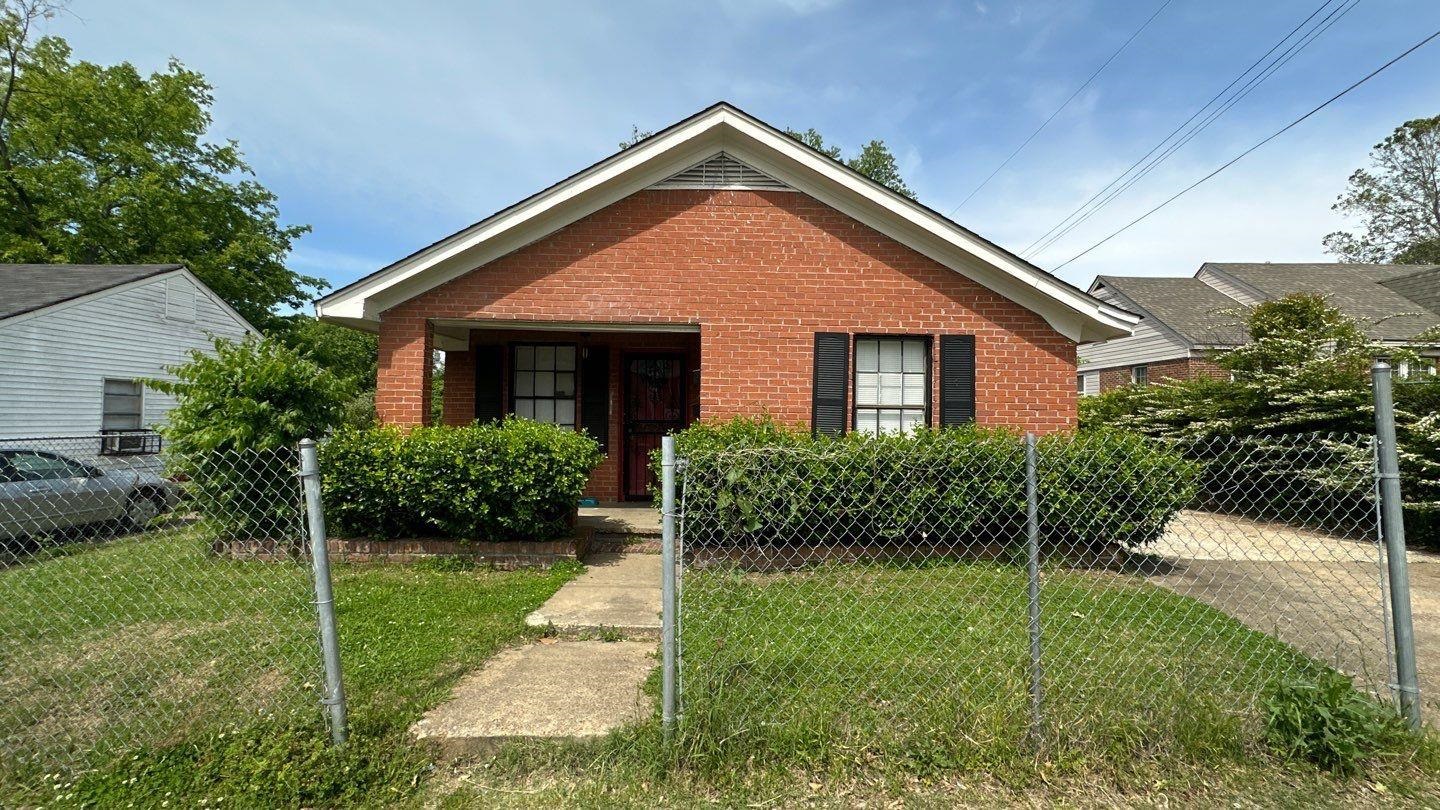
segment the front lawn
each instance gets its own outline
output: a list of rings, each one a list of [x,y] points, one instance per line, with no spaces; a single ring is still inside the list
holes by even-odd
[[[539,806],[641,805],[661,794],[676,804],[886,806],[898,800],[925,805],[1192,803],[1224,803],[1254,795],[1282,802],[1288,794],[1320,802],[1440,800],[1440,749],[1431,738],[1417,751],[1390,751],[1370,763],[1381,793],[1362,782],[1340,782],[1306,764],[1279,760],[1262,741],[1263,699],[1275,679],[1316,673],[1322,665],[1209,607],[1132,577],[1108,573],[1049,570],[1043,587],[1045,688],[1043,740],[1030,741],[1026,577],[1020,565],[936,561],[920,565],[835,565],[800,573],[752,574],[689,571],[684,581],[683,718],[669,747],[654,722],[591,746],[515,746],[485,767],[447,769],[427,787],[426,803]]]
[[[922,805],[1043,803],[1370,804],[1440,802],[1440,753],[1433,741],[1374,760],[1366,779],[1341,781],[1273,755],[1259,739],[1257,704],[1275,672],[1312,672],[1319,664],[1203,605],[1125,576],[1053,571],[1045,583],[1046,741],[1039,749],[1028,740],[1028,657],[1023,570],[1008,564],[936,563],[920,566],[838,566],[791,574],[749,575],[691,571],[685,579],[684,718],[671,745],[653,721],[586,745],[511,745],[492,761],[437,766],[405,737],[410,724],[499,648],[534,636],[522,619],[575,574],[576,567],[507,573],[440,565],[336,567],[336,593],[352,724],[351,743],[331,748],[303,679],[293,684],[304,708],[298,715],[254,718],[223,702],[173,701],[192,707],[190,731],[86,774],[0,780],[0,806],[47,804],[99,806],[277,806],[394,805],[651,806],[655,804],[884,805],[899,800]],[[297,593],[293,571],[208,558],[194,538],[172,533],[134,538],[0,573],[8,602],[1,613],[8,660],[46,660],[78,673],[94,662],[35,655],[55,642],[34,629],[49,626],[82,636],[95,651],[132,649],[137,638],[153,652],[141,661],[178,655],[170,674],[195,667],[188,638],[231,680],[253,664],[258,629],[295,615],[295,603],[247,598],[248,613],[203,609],[190,587],[222,573],[237,594]],[[164,596],[157,615],[112,616],[98,606],[138,596],[141,581]],[[91,598],[72,604],[38,598],[81,580]],[[313,625],[306,624],[297,662],[312,661]],[[180,626],[158,636],[152,628],[161,618]],[[168,572],[168,584],[141,577],[146,570]],[[113,721],[128,704],[110,703],[103,715]],[[75,695],[49,697],[61,714]]]
[[[0,780],[0,806],[28,805],[40,800],[145,805],[168,794],[184,805],[223,799],[261,805],[380,800],[409,792],[430,763],[404,741],[404,730],[427,708],[444,698],[456,679],[499,649],[534,634],[522,620],[576,573],[578,565],[559,565],[548,571],[505,572],[437,566],[337,565],[334,574],[343,663],[352,725],[352,743],[343,753],[329,748],[318,708],[319,658],[308,570],[288,564],[222,560],[204,553],[205,541],[193,528],[138,535],[27,565],[0,570],[0,662],[0,735],[9,742],[8,754],[26,746],[44,768],[12,761]],[[65,766],[64,740],[77,737],[96,747],[142,742],[139,754],[79,777]]]

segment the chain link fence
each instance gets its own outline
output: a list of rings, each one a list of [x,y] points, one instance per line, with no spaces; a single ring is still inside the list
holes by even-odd
[[[692,753],[745,760],[782,752],[816,761],[898,757],[918,766],[984,761],[1040,740],[1054,747],[1213,744],[1213,733],[1258,724],[1260,703],[1274,683],[1335,668],[1378,699],[1393,700],[1383,549],[1379,538],[1373,441],[1362,435],[1159,442],[1130,435],[1087,433],[1041,438],[1034,446],[1005,433],[949,431],[888,438],[690,454],[679,461],[678,737]]]
[[[153,433],[0,441],[0,658],[0,779],[29,779],[49,770],[85,768],[137,747],[170,745],[197,733],[267,721],[320,724],[321,665],[312,574],[307,556],[299,457],[295,450],[196,454],[185,458],[163,449]]]

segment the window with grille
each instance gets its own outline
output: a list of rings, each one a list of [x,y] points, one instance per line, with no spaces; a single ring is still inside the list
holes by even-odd
[[[518,416],[574,429],[576,422],[576,349],[575,345],[529,344],[515,346],[513,350],[512,392],[513,412]]]
[[[1148,366],[1142,365],[1132,366],[1132,383],[1136,385],[1144,385],[1148,384]]]
[[[855,375],[854,398],[855,429],[859,432],[873,434],[906,432],[928,423],[929,385],[929,354],[927,341],[922,338],[857,338],[855,349]]]

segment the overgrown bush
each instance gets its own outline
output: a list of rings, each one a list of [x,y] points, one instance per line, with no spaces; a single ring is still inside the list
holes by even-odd
[[[1309,761],[1339,777],[1356,773],[1366,759],[1380,752],[1396,748],[1410,736],[1401,719],[1391,708],[1380,705],[1356,690],[1350,679],[1336,672],[1327,670],[1315,678],[1280,683],[1266,700],[1266,740],[1278,751],[1287,757]]]
[[[677,435],[677,452],[688,464],[683,480],[686,520],[692,537],[752,543],[884,543],[911,542],[1019,544],[1024,541],[1025,471],[1023,438],[1009,431],[975,427],[921,430],[909,435],[814,437],[802,428],[787,428],[768,419],[739,418],[723,423],[699,423]],[[1109,433],[1078,437],[1066,433],[1043,437],[1038,444],[1038,479],[1044,542],[1053,545],[1092,547],[1110,544],[1138,547],[1158,537],[1168,520],[1194,493],[1195,467],[1164,447],[1133,435]]]
[[[320,448],[327,518],[337,534],[381,538],[433,537],[498,541],[547,539],[565,532],[567,517],[602,456],[595,441],[577,432],[514,417],[499,423],[452,427],[341,429]]]
[[[198,512],[223,540],[296,540],[299,503],[295,474],[298,442],[304,438],[321,438],[340,421],[343,404],[352,391],[350,385],[279,341],[249,337],[239,342],[215,338],[213,355],[195,350],[187,363],[171,369],[177,380],[147,380],[148,387],[174,395],[178,401],[162,429],[168,470],[189,480],[186,490]]]

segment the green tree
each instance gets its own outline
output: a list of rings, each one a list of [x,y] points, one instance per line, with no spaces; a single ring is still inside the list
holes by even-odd
[[[812,127],[802,132],[790,129],[785,130],[787,135],[839,162],[902,195],[915,200],[917,196],[905,183],[900,173],[897,160],[882,140],[876,139],[869,141],[851,158],[844,160],[840,146],[826,144],[822,135]]]
[[[1334,232],[1325,237],[1324,243],[1328,251],[1346,261],[1415,264],[1440,263],[1440,116],[1406,122],[1373,148],[1370,154],[1371,167],[1358,169],[1349,177],[1347,189],[1337,200],[1332,209],[1360,219],[1360,233]]]
[[[352,385],[275,339],[250,336],[239,342],[215,339],[212,354],[193,350],[189,362],[173,369],[176,380],[149,380],[146,385],[177,397],[163,429],[167,470],[188,480],[186,494],[217,542],[275,540],[279,549],[298,551],[294,529],[299,519],[295,490],[297,443],[304,438],[322,438],[340,423]]]
[[[1214,361],[1233,376],[1228,380],[1197,379],[1123,388],[1081,400],[1081,427],[1120,427],[1159,437],[1201,440],[1196,447],[1222,446],[1233,437],[1266,441],[1283,437],[1336,434],[1363,435],[1373,432],[1373,406],[1369,369],[1376,356],[1388,356],[1394,361],[1418,359],[1413,351],[1372,343],[1363,325],[1346,316],[1319,296],[1299,294],[1257,305],[1245,315],[1249,343],[1214,355]],[[1440,376],[1419,374],[1394,386],[1397,434],[1404,495],[1409,505],[1407,528],[1414,523],[1416,541],[1440,545]],[[1311,485],[1323,489],[1325,469],[1319,469]],[[1293,450],[1295,444],[1279,441],[1270,446]],[[1305,459],[1290,459],[1294,467],[1304,466]],[[1317,438],[1312,446],[1317,450],[1324,442]]]
[[[31,0],[0,0],[0,261],[76,263],[183,263],[256,326],[273,327],[276,306],[303,307],[326,282],[290,271],[284,263],[293,241],[308,230],[307,226],[281,225],[275,196],[255,180],[235,141],[210,142],[212,88],[201,75],[172,60],[165,69],[145,76],[129,63],[106,66],[72,59],[70,46],[58,36],[34,37],[35,28],[56,7]]]
[[[168,449],[184,457],[224,452],[292,448],[302,438],[320,438],[340,423],[344,403],[354,393],[353,385],[277,339],[250,336],[239,342],[218,338],[213,341],[213,353],[192,350],[189,361],[171,370],[176,380],[146,380],[146,386],[173,395],[178,400],[162,430]]]
[[[378,338],[374,334],[321,321],[307,315],[294,315],[283,320],[283,328],[274,329],[274,334],[288,347],[306,356],[318,365],[350,383],[360,392],[371,391],[375,388],[378,357]]]

